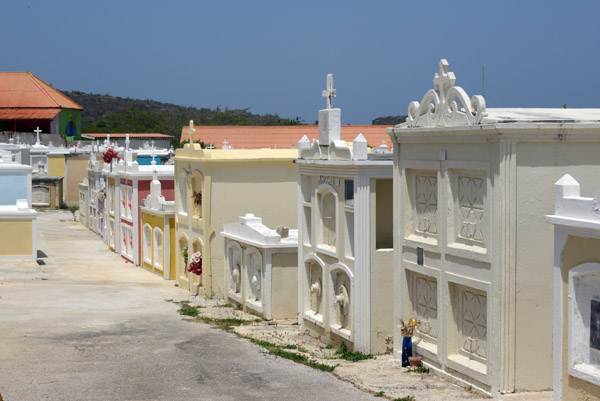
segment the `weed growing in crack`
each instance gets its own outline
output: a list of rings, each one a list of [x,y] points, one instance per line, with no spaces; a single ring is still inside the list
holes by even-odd
[[[419,367],[408,367],[406,371],[406,372],[411,373],[417,373],[426,374],[430,373],[430,369],[426,367],[422,366],[417,366]]]
[[[198,307],[190,305],[186,303],[182,303],[180,309],[178,310],[179,314],[186,316],[197,317],[199,313]]]
[[[329,365],[323,364],[315,360],[310,359],[305,355],[295,352],[286,351],[286,349],[294,349],[287,345],[278,345],[262,340],[257,340],[252,338],[246,337],[248,339],[252,342],[267,349],[273,355],[294,361],[294,362],[302,364],[322,371],[329,372],[333,371],[337,365]]]
[[[336,351],[335,355],[342,359],[353,362],[369,359],[373,359],[376,357],[371,354],[364,354],[360,352],[349,351],[344,343],[341,343],[340,348]]]

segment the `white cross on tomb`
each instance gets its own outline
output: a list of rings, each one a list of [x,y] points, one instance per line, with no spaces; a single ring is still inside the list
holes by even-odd
[[[331,109],[333,106],[333,99],[336,95],[336,91],[333,87],[333,74],[328,74],[327,77],[327,81],[326,90],[322,90],[322,97],[325,97],[327,100],[327,109]]]
[[[190,120],[189,125],[188,132],[189,138],[189,142],[190,144],[194,142],[194,132],[195,134],[194,124],[193,120]]]
[[[40,136],[39,134],[43,131],[38,127],[35,128],[37,129],[33,131],[37,134],[37,137],[36,144],[40,144]]]
[[[435,87],[439,92],[440,96],[440,100],[443,104],[445,102],[447,90],[453,86],[454,86],[456,80],[455,76],[453,72],[448,72],[448,67],[449,65],[446,59],[441,59],[439,63],[439,68],[440,72],[435,74],[433,81]]]

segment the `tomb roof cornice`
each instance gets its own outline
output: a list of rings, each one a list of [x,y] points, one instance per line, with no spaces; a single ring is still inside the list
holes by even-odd
[[[224,232],[224,231],[219,233],[224,237],[238,241],[254,247],[265,249],[286,249],[288,248],[293,250],[298,248],[297,235],[297,230],[289,229],[291,235],[296,235],[296,237],[292,238],[286,238],[281,240],[281,242],[273,244],[262,242],[255,241],[246,237],[241,236],[230,233]]]
[[[500,123],[465,126],[449,127],[388,128],[388,133],[394,143],[409,143],[442,141],[463,142],[480,142],[507,141],[526,142],[530,141],[539,142],[551,142],[578,141],[585,140],[600,141],[600,123],[593,122],[585,123],[573,122],[549,123]]]

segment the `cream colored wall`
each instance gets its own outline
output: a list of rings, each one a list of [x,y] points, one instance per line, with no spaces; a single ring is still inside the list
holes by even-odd
[[[298,256],[296,251],[289,253],[274,253],[272,256],[272,271],[271,275],[272,279],[271,286],[271,310],[273,319],[296,319],[298,311],[298,275],[297,270],[298,266]]]
[[[32,255],[32,236],[33,224],[32,220],[0,220],[0,256],[23,255]]]
[[[177,252],[179,252],[179,240],[184,236],[188,238],[190,249],[193,241],[198,240],[203,243],[203,275],[199,278],[194,276],[191,283],[189,273],[182,274],[182,265],[181,258],[177,258],[177,281],[180,286],[210,298],[224,296],[224,240],[219,234],[223,228],[223,224],[235,222],[243,214],[252,213],[263,218],[265,225],[273,227],[284,225],[294,229],[297,225],[297,167],[293,162],[293,156],[298,154],[286,150],[260,151],[203,151],[197,145],[178,150],[175,160],[175,188],[176,210],[181,201],[178,188],[180,172],[187,172],[187,192],[185,201],[190,211],[191,207],[191,178],[197,174],[202,175],[202,218],[192,217],[191,213],[184,215],[176,211],[176,226]]]
[[[517,226],[516,273],[516,314],[515,387],[516,391],[523,390],[549,389],[552,385],[552,337],[553,315],[553,276],[550,268],[554,263],[553,257],[554,235],[553,226],[544,221],[543,216],[554,214],[554,183],[567,172],[577,178],[583,190],[587,188],[596,188],[600,171],[598,164],[599,144],[584,143],[567,145],[558,143],[548,144],[517,144]],[[581,194],[591,197],[595,194]]]
[[[562,280],[563,286],[562,290],[563,298],[562,303],[563,307],[562,314],[564,323],[562,329],[562,353],[563,357],[562,370],[562,400],[585,401],[596,401],[600,400],[600,387],[574,377],[568,375],[568,300],[568,274],[571,269],[583,263],[592,262],[600,262],[600,239],[595,239],[569,236],[562,252]]]
[[[393,229],[389,229],[393,221],[392,217],[393,211],[393,179],[371,179],[370,209],[370,230],[371,234],[370,243],[370,295],[371,299],[370,308],[370,315],[371,323],[370,327],[371,347],[371,354],[391,353],[393,349],[394,294],[393,289],[393,258],[394,254],[392,237],[382,243],[390,246],[386,249],[384,248],[377,250],[377,231],[380,235],[380,245],[382,245],[381,237],[382,231],[393,234]],[[376,195],[379,190],[379,196]]]
[[[78,186],[88,174],[87,169],[89,158],[89,156],[81,155],[82,156],[69,157],[67,163],[67,175],[66,182],[67,188],[66,199],[69,204],[78,204],[79,198]]]
[[[393,277],[393,259],[394,253],[393,249],[384,249],[378,250],[372,249],[371,256],[371,302],[370,306],[371,322],[370,332],[371,340],[371,353],[391,353],[393,350],[393,314],[394,310]]]
[[[297,167],[291,160],[282,163],[278,162],[269,163],[255,162],[224,165],[212,170],[211,176],[212,182],[211,195],[210,225],[216,233],[222,232],[224,224],[235,222],[239,217],[247,213],[252,213],[263,218],[263,224],[269,227],[276,227],[282,225],[293,228],[297,227]],[[211,253],[212,288],[216,297],[224,297],[224,272],[222,267],[224,263],[224,238],[217,234],[212,236],[210,243]]]

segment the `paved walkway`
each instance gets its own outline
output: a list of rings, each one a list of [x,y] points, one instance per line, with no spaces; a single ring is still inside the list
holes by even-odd
[[[47,255],[42,266],[32,263],[0,263],[0,392],[6,401],[81,400],[372,400],[373,396],[363,392],[329,374],[267,354],[259,346],[208,325],[183,321],[177,313],[178,306],[168,300],[188,300],[188,293],[156,275],[126,263],[115,254],[108,251],[100,239],[80,224],[72,221],[71,212],[43,212],[38,216],[38,248]]]
[[[373,393],[384,391],[388,399],[413,395],[417,401],[483,399],[433,375],[408,374],[389,356],[353,363],[342,361],[332,375],[270,355],[262,348],[232,334],[202,323],[184,321],[177,313],[178,306],[174,302],[191,299],[194,304],[205,303],[157,275],[134,266],[108,250],[98,237],[73,219],[70,211],[41,212],[38,217],[38,245],[44,265],[33,263],[0,263],[0,392],[5,401],[42,400],[374,400]],[[273,341],[285,338],[298,327],[280,324],[277,329],[258,323],[238,328],[240,334]],[[552,392],[503,396],[496,400],[544,401],[552,399]],[[216,314],[239,313],[221,308],[203,308],[203,313]]]

